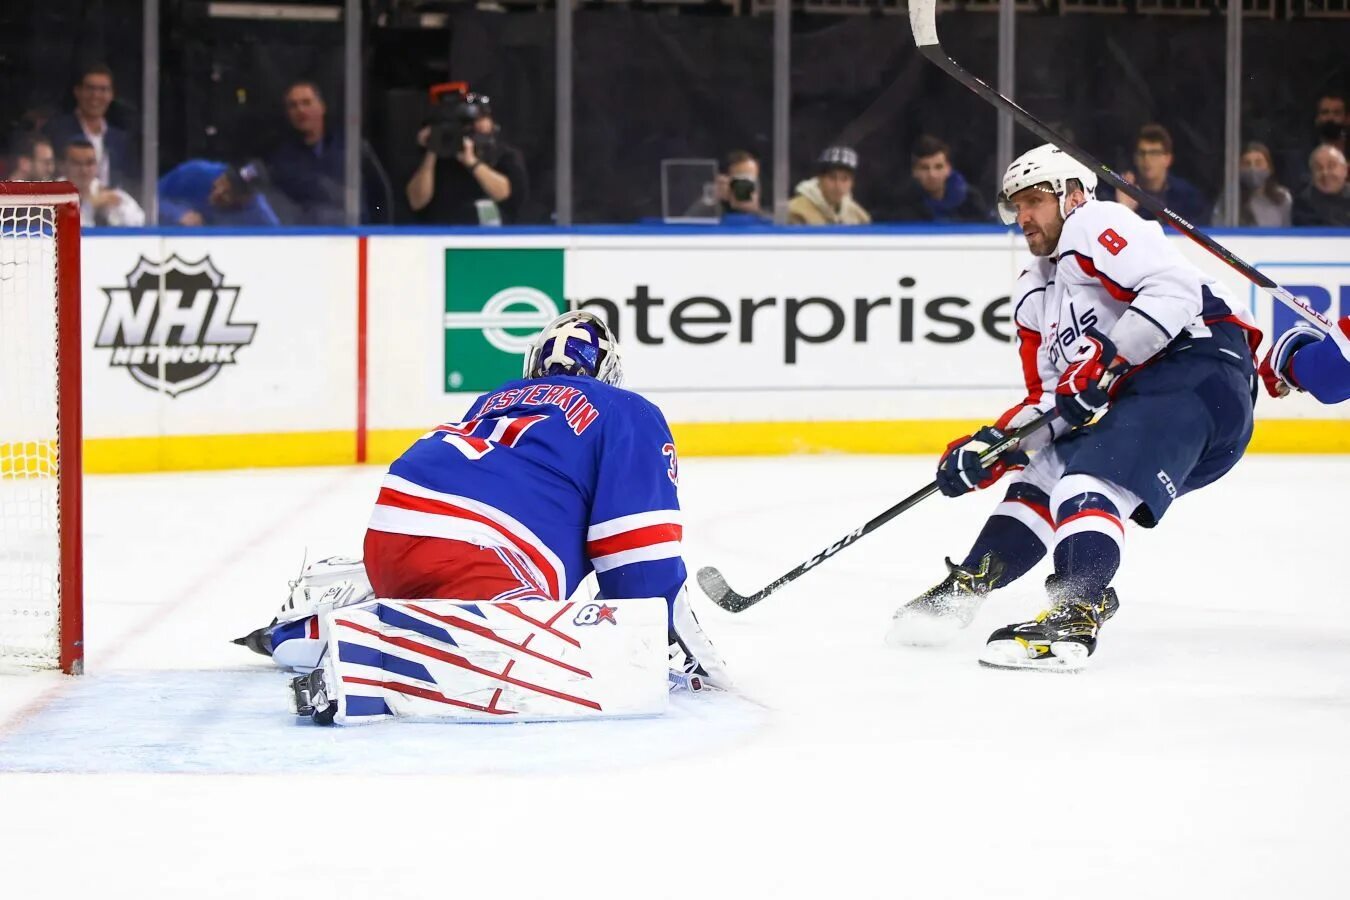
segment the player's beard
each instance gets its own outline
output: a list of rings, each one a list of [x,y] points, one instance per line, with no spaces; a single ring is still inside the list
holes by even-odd
[[[1062,232],[1063,221],[1062,219],[1053,225],[1053,233],[1048,229],[1037,228],[1031,232],[1023,231],[1030,252],[1036,257],[1047,257],[1052,255],[1058,244],[1059,238]]]

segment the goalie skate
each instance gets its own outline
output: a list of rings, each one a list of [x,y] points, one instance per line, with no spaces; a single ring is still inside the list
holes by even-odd
[[[1006,626],[997,630],[991,635],[979,660],[982,665],[995,668],[1074,672],[1083,669],[1095,649],[1101,626],[1119,610],[1119,601],[1114,589],[1109,588],[1096,600],[1088,600],[1067,596],[1057,596],[1051,575],[1051,606],[1031,621]]]
[[[949,558],[945,560],[949,573],[946,579],[903,606],[895,613],[886,637],[886,643],[891,646],[940,646],[950,642],[957,634],[971,623],[988,593],[999,584],[1005,569],[1004,563],[987,553],[980,561],[978,568],[970,569],[955,564]]]

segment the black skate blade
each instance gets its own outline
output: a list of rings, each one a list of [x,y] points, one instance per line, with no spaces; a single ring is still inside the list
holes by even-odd
[[[270,637],[268,633],[270,626],[266,628],[260,628],[244,636],[231,640],[231,644],[242,646],[254,652],[264,656],[271,657]]]

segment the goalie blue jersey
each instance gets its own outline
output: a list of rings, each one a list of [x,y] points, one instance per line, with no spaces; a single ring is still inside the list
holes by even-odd
[[[658,408],[635,393],[588,378],[563,375],[513,381],[475,400],[464,422],[438,424],[394,462],[384,480],[370,524],[371,530],[462,541],[493,549],[550,599],[566,600],[591,571],[596,571],[602,596],[613,598],[665,597],[670,604],[686,582],[677,491],[678,463],[670,430]]]
[[[1294,356],[1288,370],[1296,386],[1311,393],[1323,404],[1334,404],[1350,399],[1350,314],[1336,322],[1330,333],[1318,343],[1300,349]]]

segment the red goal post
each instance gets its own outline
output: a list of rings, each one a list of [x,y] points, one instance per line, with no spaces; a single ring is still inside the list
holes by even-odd
[[[83,670],[82,500],[80,206],[77,190],[67,182],[0,182],[0,669],[57,667],[75,675]]]

